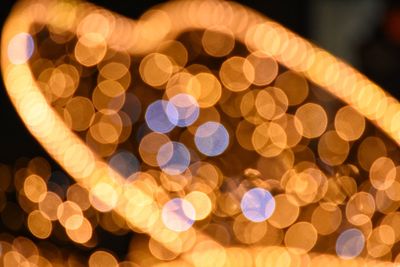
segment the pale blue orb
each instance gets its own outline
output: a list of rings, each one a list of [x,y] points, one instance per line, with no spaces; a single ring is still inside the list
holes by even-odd
[[[225,127],[221,123],[210,121],[199,126],[195,133],[195,144],[198,150],[203,154],[209,156],[217,156],[223,153],[227,148],[229,144],[229,134]]]
[[[161,146],[157,154],[157,160],[158,164],[162,171],[168,174],[173,175],[177,175],[183,173],[188,167],[190,163],[190,153],[184,144],[177,142],[169,142]]]
[[[199,115],[199,110],[200,112],[199,106],[195,98],[188,94],[181,93],[174,96],[169,100],[166,111],[169,119],[172,123],[176,122],[176,126],[183,127],[189,126],[194,123],[197,119]]]
[[[356,257],[360,255],[360,254],[363,250],[365,245],[365,238],[362,232],[359,230],[355,228],[351,228],[351,229],[346,230],[340,234],[336,242],[336,253],[340,258],[345,259],[351,259]]]
[[[14,36],[9,42],[7,51],[8,57],[11,63],[16,64],[21,64],[25,63],[30,59],[33,54],[35,46],[34,41],[32,37],[29,33],[22,32]]]
[[[245,193],[241,201],[241,209],[245,217],[251,221],[256,222],[261,222],[266,220],[271,217],[275,209],[275,200],[269,191],[261,188],[253,188]]]
[[[166,133],[170,132],[178,123],[178,112],[174,106],[170,106],[168,109],[169,116],[166,111],[168,105],[168,101],[164,100],[157,100],[148,106],[145,115],[145,119],[148,126],[151,130],[155,132]]]

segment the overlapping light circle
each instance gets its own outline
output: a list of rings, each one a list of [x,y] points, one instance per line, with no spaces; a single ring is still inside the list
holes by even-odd
[[[241,209],[245,217],[250,220],[256,222],[261,222],[266,220],[271,217],[275,209],[275,200],[273,196],[272,196],[270,192],[262,188],[253,188],[245,193],[241,201],[240,206],[241,204]]]
[[[190,152],[183,143],[171,141],[161,146],[157,154],[157,161],[161,169],[166,173],[172,175],[177,175],[183,173],[188,167],[190,163]]]
[[[203,124],[199,126],[195,134],[195,142],[196,146],[200,152],[208,156],[217,156],[223,153],[227,148],[229,144],[229,134],[225,127],[220,123],[211,121]]]
[[[165,133],[169,132],[178,124],[179,114],[177,110],[174,105],[169,105],[169,102],[165,100],[157,100],[148,106],[146,111],[145,118],[147,124],[150,129],[156,132]]]
[[[169,229],[176,232],[182,232],[188,230],[193,224],[195,220],[196,215],[195,210],[190,202],[184,199],[180,198],[174,198],[165,203],[162,209],[162,220],[165,226]]]

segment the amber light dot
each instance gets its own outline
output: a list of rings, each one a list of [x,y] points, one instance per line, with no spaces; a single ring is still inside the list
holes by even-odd
[[[88,263],[89,267],[116,267],[118,266],[118,262],[112,254],[108,252],[104,251],[95,251],[90,257]]]
[[[233,50],[235,43],[234,35],[229,29],[222,26],[215,26],[217,27],[207,28],[204,32],[202,38],[202,44],[205,51],[210,55],[216,57],[222,57],[227,55]]]
[[[297,219],[300,211],[298,206],[293,203],[295,203],[293,199],[289,199],[292,197],[285,194],[281,194],[274,197],[275,199],[275,211],[269,219],[268,222],[275,227],[280,229],[285,228],[293,224]]]
[[[84,188],[77,184],[73,184],[75,185],[70,186],[67,191],[67,199],[79,205],[79,206],[83,211],[88,209],[90,206],[89,196],[89,192]]]
[[[307,252],[313,248],[316,243],[318,236],[317,231],[312,223],[306,222],[298,222],[290,227],[286,232],[284,241],[287,247],[299,248]]]
[[[391,170],[388,174],[389,178],[391,176],[391,172],[394,172],[396,175],[395,181],[385,190],[384,191],[385,193],[391,200],[396,201],[400,201],[400,194],[397,192],[400,192],[400,168],[399,164],[396,168]]]
[[[100,69],[100,73],[104,78],[112,80],[118,80],[120,79],[129,71],[127,67],[123,64],[118,62],[111,62],[106,64]]]
[[[57,211],[57,216],[60,223],[66,228],[72,229],[76,229],[80,227],[83,221],[83,215],[82,211],[79,206],[75,203],[71,201],[66,201],[59,205]]]
[[[139,70],[142,80],[151,86],[155,87],[159,87],[163,85],[168,81],[171,76],[173,72],[173,65],[170,59],[166,55],[158,53],[152,53],[143,58],[139,66]]]
[[[75,92],[78,86],[79,80],[79,74],[77,70],[73,65],[64,64],[59,66],[52,71],[48,81],[48,85],[51,91],[56,98],[64,98],[72,96]]]
[[[97,110],[101,111],[105,113],[117,111],[121,109],[125,101],[125,90],[120,83],[110,80],[105,80],[98,84],[98,85],[94,90],[92,94],[92,98],[93,104]]]
[[[327,115],[324,109],[320,105],[313,103],[308,103],[303,105],[296,110],[295,116],[298,118],[302,125],[303,136],[309,138],[315,138],[320,136],[323,134],[327,127],[328,120]]]
[[[286,95],[281,89],[274,87],[268,87],[258,93],[255,101],[255,105],[258,113],[264,118],[270,120],[278,119],[284,115],[287,110],[288,106],[288,100]]]
[[[78,96],[69,100],[66,105],[64,111],[64,120],[71,129],[75,131],[83,131],[88,129],[91,124],[93,120],[95,111],[92,102],[87,98]]]
[[[253,67],[248,60],[242,57],[235,56],[226,60],[222,65],[219,74],[222,82],[226,88],[232,91],[236,92],[243,91],[248,89],[254,79],[255,74]]]
[[[158,167],[159,165],[157,161],[157,155],[160,148],[164,145],[170,142],[170,139],[165,135],[160,133],[152,132],[143,137],[139,145],[139,153],[143,161],[147,164],[154,167]]]
[[[198,104],[201,108],[205,108],[214,106],[218,101],[221,97],[222,92],[222,88],[220,83],[218,79],[212,74],[206,73],[203,72],[198,74],[193,77],[193,79],[196,79],[200,89],[200,94],[198,97],[194,96],[197,100]],[[192,83],[194,82],[193,80]]]
[[[345,106],[340,109],[336,114],[334,124],[338,135],[343,139],[347,141],[353,141],[359,139],[363,133],[365,129],[365,120],[363,116],[356,111],[350,106]]]
[[[303,132],[303,127],[299,119],[291,114],[286,113],[281,117],[275,120],[274,122],[278,123],[284,130],[286,134],[287,138],[287,146],[291,148],[294,148],[301,141]]]
[[[290,105],[298,105],[302,103],[307,97],[309,92],[308,84],[305,78],[299,74],[295,72],[291,71],[286,71],[277,77],[275,82],[275,86],[283,90],[287,96]]]
[[[287,194],[290,194],[294,199],[298,205],[306,205],[310,203],[314,202],[315,198],[317,197],[319,184],[317,180],[311,175],[308,173],[302,172],[298,174],[296,172],[291,175],[286,174],[289,178],[281,180],[281,184],[285,187]]]
[[[47,219],[52,220],[52,221],[57,220],[57,210],[59,205],[61,205],[62,201],[60,197],[56,194],[52,192],[48,192],[41,196],[39,204],[39,209]]]
[[[268,225],[266,221],[256,222],[251,221],[242,214],[241,214],[235,218],[233,225],[233,230],[236,237],[240,241],[245,244],[252,244],[257,242],[261,240],[265,235],[268,231]]]
[[[260,116],[255,107],[255,103],[257,95],[259,95],[261,91],[259,90],[250,90],[244,94],[241,98],[240,105],[240,111],[245,120],[257,125],[262,123],[263,122],[264,122],[263,118]],[[270,103],[266,103],[267,109],[271,107]]]
[[[80,37],[75,47],[75,56],[78,62],[83,65],[88,67],[93,66],[97,64],[102,61],[105,55],[107,50],[107,46],[104,38],[102,35],[95,33],[88,33]]]
[[[336,205],[328,203],[323,203],[316,207],[312,214],[311,221],[312,225],[316,228],[317,232],[322,235],[328,235],[332,233],[337,230],[340,225],[342,221],[342,214],[340,209]]]
[[[375,258],[381,257],[385,255],[391,251],[393,243],[394,243],[394,233],[393,229],[389,226],[385,225],[381,226],[379,226],[374,229],[373,229],[371,234],[368,238],[366,243],[366,247],[369,255]]]
[[[35,236],[41,239],[44,239],[50,236],[53,227],[52,226],[52,222],[47,218],[38,210],[33,210],[28,216],[27,222],[30,232]]]
[[[112,112],[97,112],[94,117],[92,125],[89,129],[89,132],[94,139],[98,142],[102,144],[110,144],[117,143],[119,138],[122,131],[122,120],[119,114],[114,111]]]
[[[345,161],[348,156],[350,148],[348,142],[344,140],[338,135],[336,131],[329,131],[324,133],[319,140],[318,145],[318,152],[321,159],[327,164],[332,166],[336,166],[341,164]]]
[[[27,177],[24,182],[24,190],[25,194],[28,198],[30,200],[33,202],[37,203],[39,202],[41,197],[45,194],[47,190],[47,186],[45,182],[40,176],[33,174]]]
[[[191,203],[195,211],[195,220],[202,220],[206,218],[211,212],[212,208],[212,204],[210,198],[204,193],[200,191],[192,191],[192,192],[187,195],[186,195],[184,199]]]
[[[287,140],[286,135],[282,127],[275,123],[271,122],[272,123],[264,123],[257,126],[253,133],[252,138],[252,143],[256,151],[261,155],[268,157],[273,157],[279,155],[283,151],[287,144]]]
[[[173,61],[174,65],[177,65],[176,68],[181,68],[185,66],[188,60],[188,53],[185,46],[180,42],[175,40],[168,40],[159,45],[158,49],[157,47],[157,52],[166,55]]]
[[[92,226],[89,221],[85,218],[83,218],[83,220],[81,224],[78,228],[74,229],[70,228],[66,228],[66,232],[69,238],[73,241],[77,243],[81,243],[82,244],[88,242],[92,236],[92,230],[93,232]]]
[[[346,208],[346,214],[347,220],[351,223],[355,225],[362,225],[369,222],[375,211],[375,201],[372,195],[366,192],[359,192],[354,194],[347,203]]]
[[[262,86],[270,84],[276,77],[278,73],[279,67],[277,62],[271,57],[261,51],[257,51],[250,54],[247,59],[254,68],[254,77],[250,75],[248,78],[252,83],[258,86]],[[245,72],[245,75],[248,75],[250,73]]]
[[[168,80],[166,87],[166,96],[170,99],[178,94],[183,93],[193,96],[195,99],[199,100],[201,93],[202,88],[200,82],[196,77],[198,74],[201,77],[202,72],[194,75],[186,71],[182,71],[173,74]],[[207,90],[209,88],[203,88]]]
[[[374,162],[371,166],[369,174],[371,183],[376,189],[381,190],[385,190],[389,188],[394,182],[396,178],[397,173],[397,169],[394,163],[390,158],[386,157],[381,157],[374,161]]]

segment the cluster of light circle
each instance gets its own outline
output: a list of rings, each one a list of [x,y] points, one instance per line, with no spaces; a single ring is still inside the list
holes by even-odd
[[[199,116],[200,108],[195,98],[188,94],[182,93],[176,95],[169,100],[157,100],[150,104],[147,109],[145,114],[145,118],[147,125],[152,131],[162,133],[169,133],[176,127],[186,127],[191,125],[196,121]],[[227,148],[229,144],[229,133],[221,123],[212,121],[208,121],[200,125],[197,129],[195,133],[194,141],[197,148],[201,153],[207,156],[217,156],[223,153]],[[160,147],[157,156],[157,161],[161,169],[165,172],[171,175],[181,174],[186,170],[190,163],[190,153],[184,144],[177,142],[169,142]]]
[[[243,196],[241,200],[241,209],[245,217],[249,220],[257,223],[264,221],[271,217],[275,209],[275,200],[269,191],[259,187],[248,190]],[[175,198],[164,204],[162,211],[162,219],[165,226],[171,230],[178,232],[186,231],[193,225],[196,220],[196,211],[191,203],[183,198]]]
[[[191,125],[197,120],[200,110],[199,106],[195,98],[188,94],[181,93],[176,95],[169,100],[157,100],[148,106],[145,116],[146,123],[153,132],[168,133],[176,127],[186,127]],[[218,156],[226,150],[229,144],[229,134],[223,125],[218,122],[209,121],[200,125],[196,131],[194,141],[199,151],[207,156]],[[275,209],[275,201],[270,192],[262,188],[253,188],[245,193],[241,200],[241,210],[247,219],[254,222],[262,222],[271,217]],[[196,222],[196,211],[190,202],[182,198],[174,198],[165,203],[162,209],[162,220],[166,227],[173,231],[180,232],[186,231]],[[183,143],[171,141],[161,146],[157,154],[157,161],[161,169],[167,174],[176,175],[183,173],[188,167],[190,163],[190,152]],[[361,231],[355,228],[351,228],[341,233],[336,242],[336,254],[343,259],[351,259],[359,256],[364,248],[365,238]],[[15,64],[22,64],[28,61],[34,52],[34,45],[33,38],[28,33],[19,33],[11,40],[8,47],[8,58]],[[127,151],[121,151],[110,157],[109,164],[123,176],[128,177],[139,171],[140,163],[134,155]]]
[[[269,191],[258,187],[248,190],[243,196],[240,203],[241,209],[245,217],[252,222],[259,223],[267,220],[273,215],[276,206],[274,197],[272,195]],[[164,204],[162,211],[162,220],[166,227],[173,231],[180,232],[186,231],[196,222],[196,211],[192,204],[184,198],[174,198]],[[342,232],[337,238],[335,247],[336,253],[340,258],[348,260],[356,257],[360,255],[364,248],[365,238],[362,232],[355,228],[351,228]]]
[[[157,100],[148,107],[145,117],[148,127],[155,132],[166,133],[172,131],[174,127],[184,127],[192,125],[199,116],[199,107],[196,100],[188,94],[179,94],[168,100]],[[208,156],[216,156],[222,154],[229,145],[229,135],[224,126],[217,122],[210,121],[199,126],[195,135],[195,144],[200,152]],[[275,201],[272,195],[267,190],[260,188],[253,188],[245,193],[241,201],[241,210],[246,218],[254,222],[263,222],[273,215],[275,207]],[[173,231],[180,232],[188,230],[196,220],[196,213],[192,204],[187,200],[180,198],[175,198],[164,204],[162,211],[162,220],[166,227]],[[157,156],[157,162],[163,171],[171,175],[181,174],[187,169],[190,163],[190,153],[184,144],[177,142],[169,142],[160,147]],[[363,251],[365,240],[363,234],[357,229],[350,229],[341,233],[336,242],[336,252],[339,257],[346,259],[350,259],[359,255]],[[9,44],[8,55],[11,61],[15,64],[25,63],[33,55],[34,45],[32,37],[26,33],[20,33],[13,38]],[[125,151],[120,151],[109,160],[109,164],[123,176],[128,177],[138,171],[140,165],[137,159],[132,153]]]
[[[362,234],[359,230],[351,229],[342,233],[337,240],[336,247],[336,251],[339,256],[343,258],[351,258],[356,256],[360,254],[363,248],[360,244],[364,244],[364,238]],[[29,33],[27,37],[23,32],[20,37],[18,34],[10,43],[8,49],[9,58],[12,63],[17,64],[21,64],[26,62],[31,56],[33,52],[33,41],[31,42],[31,38]],[[13,52],[15,45],[11,45],[13,41],[18,42],[24,43],[26,54],[22,53],[18,56],[14,56]],[[191,213],[186,210],[190,210],[190,208],[186,207],[182,209],[189,214]],[[172,128],[176,126],[183,127],[178,124],[178,120]],[[256,210],[260,209],[260,204],[256,207],[252,207]],[[355,248],[351,250],[345,250],[346,247]],[[246,214],[243,210],[243,212],[248,219],[251,215],[246,216]],[[249,198],[251,199],[258,198],[254,196]],[[173,110],[171,114],[175,114]],[[16,40],[21,38],[21,41]],[[202,152],[198,146],[200,152]],[[243,203],[244,196],[242,200]],[[252,212],[249,213],[252,214]]]

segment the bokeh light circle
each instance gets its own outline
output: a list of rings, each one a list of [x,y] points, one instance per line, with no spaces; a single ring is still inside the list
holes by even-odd
[[[190,163],[190,153],[184,144],[177,142],[168,142],[160,147],[157,154],[157,162],[160,168],[166,173],[172,175],[177,175],[183,173],[188,167]]]
[[[269,191],[261,188],[253,188],[245,193],[241,201],[241,209],[245,217],[250,220],[254,222],[261,222],[266,220],[271,217],[275,209],[275,202],[274,198]]]
[[[9,60],[14,64],[22,64],[27,62],[31,57],[34,51],[34,42],[32,36],[27,33],[23,32],[14,36],[10,41],[8,45],[8,49],[7,52]]]
[[[179,118],[178,112],[173,105],[168,105],[168,101],[164,100],[157,100],[148,106],[145,115],[145,119],[148,126],[151,130],[155,132],[166,133],[170,132],[178,123],[178,116]],[[168,107],[168,113],[166,112]]]
[[[195,142],[196,146],[200,152],[208,156],[217,156],[221,154],[225,151],[229,144],[229,134],[225,127],[221,123],[210,121],[199,126],[195,134]]]
[[[166,110],[167,115],[171,123],[175,123],[176,121],[176,126],[183,127],[189,126],[194,123],[197,119],[199,115],[199,110],[200,112],[199,106],[195,98],[188,94],[180,93],[182,94],[178,94],[171,98],[167,105]]]
[[[363,233],[359,230],[355,228],[353,228],[345,231],[341,233],[336,242],[336,252],[339,257],[343,259],[351,259],[357,257],[361,253],[364,248],[365,243],[365,239]]]
[[[184,199],[178,198],[174,198],[169,201],[163,206],[162,211],[162,220],[165,226],[169,229],[176,232],[182,232],[187,230],[193,225],[196,216],[194,208],[190,202]]]

